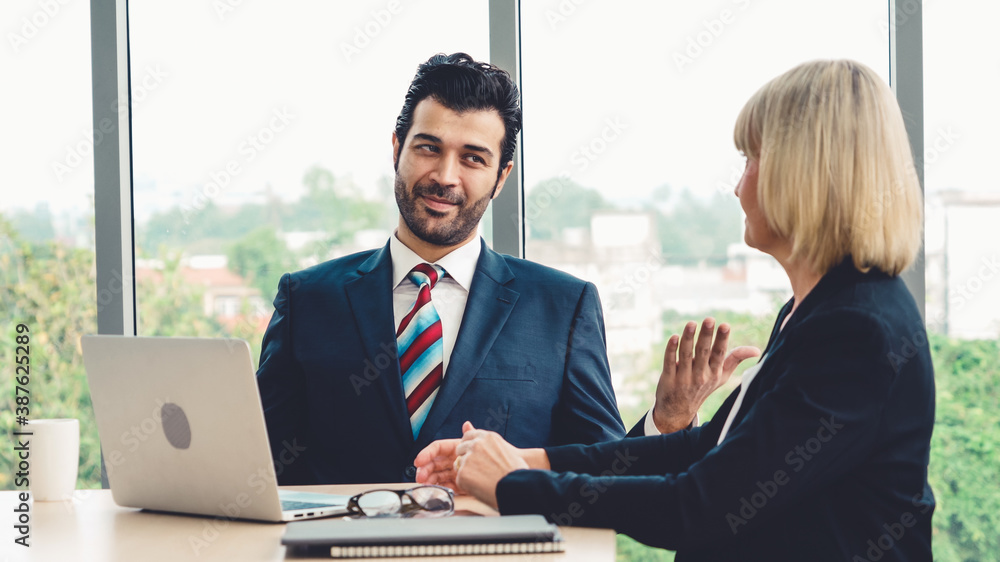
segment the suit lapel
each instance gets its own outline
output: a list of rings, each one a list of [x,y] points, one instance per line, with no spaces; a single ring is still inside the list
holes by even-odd
[[[387,419],[404,443],[413,443],[412,433],[405,403],[396,347],[395,328],[392,299],[392,264],[388,244],[375,253],[358,268],[359,277],[347,283],[345,290],[355,323],[368,360],[376,367],[378,376],[371,380],[367,376],[358,374],[380,389],[387,406]]]
[[[417,443],[422,444],[431,440],[451,412],[478,371],[509,316],[520,294],[504,286],[515,278],[502,257],[485,246],[483,241],[482,251],[472,283],[462,322],[442,385],[418,436]]]

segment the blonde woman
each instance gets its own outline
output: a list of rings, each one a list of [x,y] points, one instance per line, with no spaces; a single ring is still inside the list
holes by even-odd
[[[735,146],[747,157],[746,169],[735,191],[746,214],[745,241],[775,258],[787,273],[794,296],[780,311],[764,354],[706,426],[662,436],[546,449],[515,449],[495,434],[465,426],[463,439],[435,442],[418,457],[418,481],[444,483],[498,507],[502,514],[540,513],[561,524],[613,528],[647,544],[679,551],[676,560],[931,560],[931,518],[935,502],[926,478],[934,411],[933,370],[922,319],[899,274],[912,264],[921,242],[922,200],[900,111],[892,93],[871,69],[852,61],[818,61],[801,65],[767,83],[746,104],[735,123]],[[661,381],[683,376],[724,377],[736,362],[723,360],[729,329],[723,325],[713,343],[714,322],[708,318],[696,340],[694,323],[668,342]]]

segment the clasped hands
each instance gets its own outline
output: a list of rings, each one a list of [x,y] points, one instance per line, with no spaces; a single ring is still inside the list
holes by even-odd
[[[474,428],[471,422],[465,421],[462,428],[463,437],[459,439],[445,439],[435,441],[422,450],[413,461],[417,469],[416,482],[423,484],[435,484],[448,487],[460,494],[470,494],[493,508],[497,508],[496,489],[497,483],[510,472],[521,469],[550,469],[544,449],[520,449],[508,443],[498,433]]]
[[[672,335],[665,348],[664,363],[657,386],[652,419],[660,433],[669,433],[689,426],[702,403],[715,390],[728,380],[741,361],[760,355],[759,348],[744,346],[735,348],[726,356],[730,329],[727,324],[720,325],[715,335],[715,319],[705,318],[696,341],[696,323],[688,322],[680,336]],[[414,461],[417,471],[416,480],[420,483],[446,486],[461,494],[470,494],[493,508],[497,508],[496,488],[499,481],[513,471],[523,469],[550,469],[550,464],[544,449],[520,449],[508,443],[498,433],[477,429],[467,420],[462,426],[463,438],[438,440],[429,445],[418,454]]]

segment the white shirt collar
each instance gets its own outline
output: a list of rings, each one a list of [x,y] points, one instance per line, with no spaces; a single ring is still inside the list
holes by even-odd
[[[453,250],[435,263],[445,269],[452,279],[468,292],[470,289],[482,248],[481,238],[477,236],[461,246]],[[402,243],[394,233],[390,238],[389,246],[393,269],[393,287],[397,287],[405,278],[415,265],[426,261]]]

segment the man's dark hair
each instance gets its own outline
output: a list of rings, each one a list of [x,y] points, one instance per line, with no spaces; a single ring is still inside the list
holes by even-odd
[[[501,154],[498,175],[512,159],[516,145],[516,137],[521,128],[522,116],[519,101],[519,91],[507,72],[492,64],[476,61],[464,53],[455,53],[450,55],[436,54],[419,66],[406,94],[403,106],[396,121],[395,131],[399,144],[397,159],[400,155],[412,122],[415,107],[427,97],[431,97],[449,109],[459,113],[495,109],[504,123],[505,136],[501,144]]]

